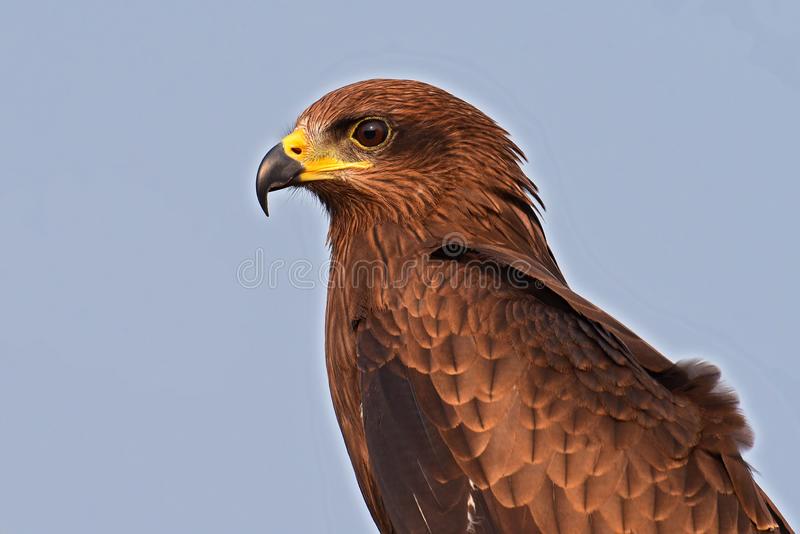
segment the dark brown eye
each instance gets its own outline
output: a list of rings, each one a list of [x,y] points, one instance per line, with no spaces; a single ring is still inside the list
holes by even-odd
[[[387,139],[389,132],[389,127],[387,123],[379,119],[367,119],[358,124],[355,128],[351,137],[361,145],[368,148],[375,147],[381,144]]]

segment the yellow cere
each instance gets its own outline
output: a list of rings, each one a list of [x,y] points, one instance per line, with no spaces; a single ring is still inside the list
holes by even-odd
[[[329,179],[333,178],[329,173],[337,170],[353,168],[368,168],[372,164],[367,161],[345,161],[329,156],[313,158],[313,150],[310,150],[308,140],[304,131],[298,128],[282,139],[283,150],[287,156],[303,164],[304,171],[300,175],[300,181],[304,182]]]

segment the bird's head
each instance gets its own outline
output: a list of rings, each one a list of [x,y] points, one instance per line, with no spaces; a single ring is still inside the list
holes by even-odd
[[[510,195],[528,203],[536,189],[519,168],[521,152],[495,122],[473,106],[436,87],[416,81],[383,79],[358,82],[333,91],[310,106],[298,117],[294,130],[266,154],[257,172],[257,194],[262,207],[267,213],[267,193],[290,186],[304,187],[318,196],[331,214],[362,221],[368,224],[386,220],[400,221],[423,217],[445,198],[454,199],[465,206],[475,202],[491,203]]]

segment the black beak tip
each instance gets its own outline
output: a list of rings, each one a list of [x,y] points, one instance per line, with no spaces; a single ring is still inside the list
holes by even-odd
[[[257,194],[260,206],[264,213],[266,217],[269,217],[268,202],[268,196],[267,192],[258,191],[257,187]]]
[[[302,172],[303,168],[299,162],[291,158],[284,152],[282,144],[279,143],[268,152],[264,157],[258,169],[256,181],[256,191],[258,200],[261,207],[267,217],[269,217],[267,196],[269,192],[275,190],[283,188],[293,184],[297,176]]]

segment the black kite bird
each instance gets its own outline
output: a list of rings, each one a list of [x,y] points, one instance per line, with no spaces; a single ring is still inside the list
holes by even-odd
[[[292,133],[266,155],[257,173],[257,195],[266,213],[267,192],[289,186],[305,187],[319,198],[329,214],[333,266],[326,321],[326,361],[333,403],[360,488],[381,533],[695,533],[792,532],[778,510],[756,483],[740,452],[752,444],[752,436],[733,393],[719,384],[719,370],[703,362],[672,363],[625,326],[569,289],[549,247],[539,221],[537,189],[519,167],[523,155],[496,123],[473,106],[433,86],[414,81],[370,80],[343,87],[326,95],[301,114]]]

